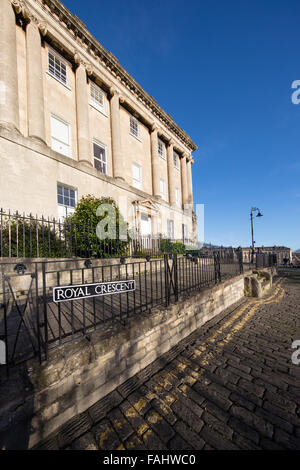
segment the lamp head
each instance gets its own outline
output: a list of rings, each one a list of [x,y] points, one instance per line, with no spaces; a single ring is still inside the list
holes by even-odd
[[[257,217],[262,217],[263,215],[259,210],[258,213],[256,216]]]

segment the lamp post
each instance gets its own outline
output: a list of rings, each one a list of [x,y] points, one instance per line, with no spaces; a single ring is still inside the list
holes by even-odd
[[[253,264],[254,250],[255,241],[254,239],[253,222],[253,213],[256,212],[257,212],[256,218],[257,217],[262,217],[263,215],[260,210],[259,208],[253,207],[252,206],[250,214],[251,224],[251,228],[252,246],[252,252],[251,261]]]

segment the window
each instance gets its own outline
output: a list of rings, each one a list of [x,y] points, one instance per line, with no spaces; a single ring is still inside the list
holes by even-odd
[[[133,163],[132,166],[132,170],[133,186],[138,189],[142,189],[142,170],[141,166],[135,163]]]
[[[159,139],[158,140],[158,154],[162,157],[160,158],[166,159],[165,150],[165,146],[163,142]]]
[[[94,163],[94,167],[99,171],[104,174],[108,174],[107,167],[107,159],[106,150],[105,146],[104,146],[99,143],[95,141],[93,141],[93,149]]]
[[[174,239],[174,221],[169,219],[167,221],[167,237],[172,240]]]
[[[182,224],[182,229],[183,243],[188,243],[188,228],[186,224]]]
[[[65,85],[67,85],[67,69],[66,62],[57,54],[50,50],[48,50],[48,72],[55,78]]]
[[[51,114],[51,146],[53,150],[62,154],[66,156],[71,157],[71,147],[70,128],[70,124],[59,118]]]
[[[176,199],[176,204],[179,208],[181,205],[180,190],[179,188],[176,188],[176,193],[175,191]]]
[[[90,85],[90,103],[99,110],[103,112],[105,112],[105,98],[104,93],[100,87],[93,82],[91,82]]]
[[[162,198],[165,199],[166,199],[166,185],[165,180],[161,179],[160,180],[160,193]]]
[[[73,188],[61,184],[57,184],[57,194],[58,210],[58,214],[60,219],[65,217],[74,212],[77,200],[77,191]]]
[[[136,138],[140,138],[140,132],[138,120],[132,116],[130,116],[130,134],[136,137]]]
[[[178,169],[179,169],[179,155],[174,151],[173,153],[174,167]]]

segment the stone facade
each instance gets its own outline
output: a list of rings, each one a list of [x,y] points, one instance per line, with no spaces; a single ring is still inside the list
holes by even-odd
[[[2,26],[0,33],[0,123],[1,203],[3,208],[47,216],[56,217],[73,210],[72,204],[58,201],[58,185],[74,192],[76,200],[87,194],[113,197],[122,208],[131,226],[139,231],[166,234],[172,220],[174,229],[174,238],[181,239],[185,224],[189,239],[195,236],[195,218],[192,212],[193,197],[192,180],[192,152],[197,148],[190,138],[157,103],[154,98],[150,97],[124,69],[113,55],[102,47],[87,30],[84,24],[57,0],[1,0],[0,13]],[[152,220],[142,227],[142,214]]]

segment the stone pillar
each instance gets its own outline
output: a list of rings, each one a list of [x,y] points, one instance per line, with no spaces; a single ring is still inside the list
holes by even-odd
[[[75,56],[75,61],[79,64],[76,70],[76,99],[77,121],[77,131],[78,153],[78,161],[93,167],[93,157],[91,153],[91,146],[89,128],[89,117],[88,96],[87,77],[86,73],[86,69],[82,62]]]
[[[186,154],[183,154],[183,155],[180,160],[181,164],[181,186],[182,198],[182,202],[183,206],[186,204],[188,204],[188,197],[187,178],[187,171],[186,158]]]
[[[188,159],[187,162],[187,177],[188,195],[188,200],[189,204],[193,204],[193,196],[192,177],[192,164],[194,163],[192,159]]]
[[[151,137],[151,152],[152,174],[152,179],[153,195],[157,197],[161,197],[160,190],[160,170],[159,166],[158,143],[158,131],[157,127],[154,125],[152,126]]]
[[[116,178],[124,179],[124,168],[122,151],[121,140],[120,117],[120,97],[119,93],[115,90],[111,88],[110,92],[112,96],[110,102],[111,125],[112,143],[112,149],[113,171],[113,176]]]
[[[41,48],[41,39],[38,27],[32,20],[26,27],[26,47],[27,69],[27,95],[28,117],[28,135],[34,137],[38,138],[45,142],[45,127],[44,104],[43,78]]]
[[[0,0],[0,7],[0,76],[0,122],[14,128],[19,129],[18,79],[17,70],[16,28],[16,20],[12,5],[10,0]]]
[[[174,169],[174,149],[173,147],[174,143],[171,139],[167,148],[167,155],[168,175],[168,179],[169,199],[169,203],[172,207],[176,205],[176,190],[175,186]]]

